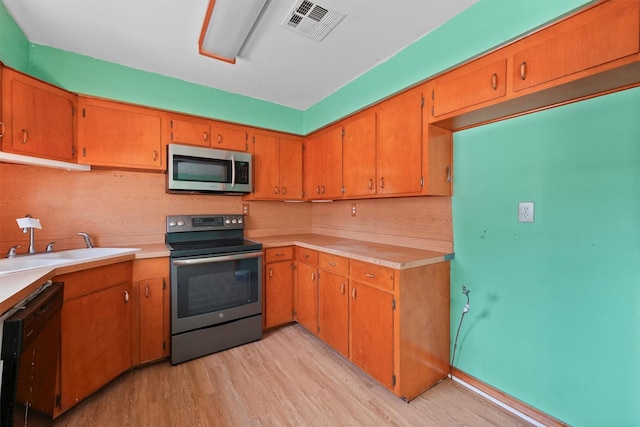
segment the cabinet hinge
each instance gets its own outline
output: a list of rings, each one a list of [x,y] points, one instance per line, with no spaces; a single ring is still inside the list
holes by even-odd
[[[344,194],[346,192],[346,188],[343,186],[342,185],[341,192]]]
[[[436,91],[432,90],[431,98],[433,102],[434,99],[434,92]]]
[[[396,301],[394,298],[392,301],[392,309],[395,310],[396,308]]]
[[[392,385],[395,386],[396,384],[396,376],[394,373],[392,376]]]
[[[72,146],[72,156],[75,156],[76,152],[76,150],[75,146]]]
[[[431,115],[433,116],[435,115],[434,110],[434,105],[432,105],[431,110]]]
[[[56,394],[55,399],[55,406],[59,408],[61,407],[61,396],[60,394]]]
[[[424,106],[424,95],[421,95],[421,105],[420,105],[422,109]]]
[[[344,139],[345,134],[345,130],[343,127],[341,130],[341,135]]]
[[[86,110],[84,107],[82,110],[82,117],[85,118],[86,116]]]
[[[170,132],[170,140],[173,141],[174,139],[173,132]]]
[[[166,288],[166,280],[164,277],[162,280],[163,285],[162,289],[165,290]]]
[[[75,106],[72,105],[71,110],[72,108],[72,116],[75,115]]]
[[[173,129],[173,120],[170,120],[170,128]]]

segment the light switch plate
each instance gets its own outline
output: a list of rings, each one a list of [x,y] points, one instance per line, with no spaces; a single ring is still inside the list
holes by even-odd
[[[518,209],[518,221],[523,222],[534,223],[534,202],[519,202]]]

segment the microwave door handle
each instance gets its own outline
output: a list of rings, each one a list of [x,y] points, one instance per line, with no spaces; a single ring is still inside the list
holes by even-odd
[[[171,264],[178,266],[186,266],[219,262],[231,261],[245,259],[257,258],[262,257],[262,251],[257,253],[252,253],[217,256],[212,257],[189,259],[183,259],[173,260]]]
[[[236,175],[236,170],[235,159],[233,155],[231,156],[232,168],[232,177],[231,188],[233,188],[235,187]]]

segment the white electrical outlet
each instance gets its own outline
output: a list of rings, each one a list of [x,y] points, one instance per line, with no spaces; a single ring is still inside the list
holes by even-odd
[[[525,222],[534,223],[534,202],[519,202],[518,209],[518,222]]]

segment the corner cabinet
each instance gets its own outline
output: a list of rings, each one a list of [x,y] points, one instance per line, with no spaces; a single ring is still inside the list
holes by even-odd
[[[56,276],[53,280],[65,282],[64,299],[62,311],[59,390],[55,412],[59,414],[67,410],[131,367],[131,294],[132,260],[93,269]]]
[[[303,195],[302,180],[302,139],[284,136],[272,133],[256,133],[253,140],[254,172],[254,192],[252,196],[254,200],[302,200]]]
[[[162,140],[162,122],[164,113],[157,110],[115,102],[84,97],[80,97],[78,103],[80,114],[78,121],[78,163],[88,164],[94,166],[112,167],[127,169],[164,170],[166,162]]]
[[[0,122],[0,137],[3,151],[18,154],[70,162],[75,162],[76,157],[75,148],[75,115],[77,100],[77,96],[51,85],[8,68],[2,67],[2,104]]]

